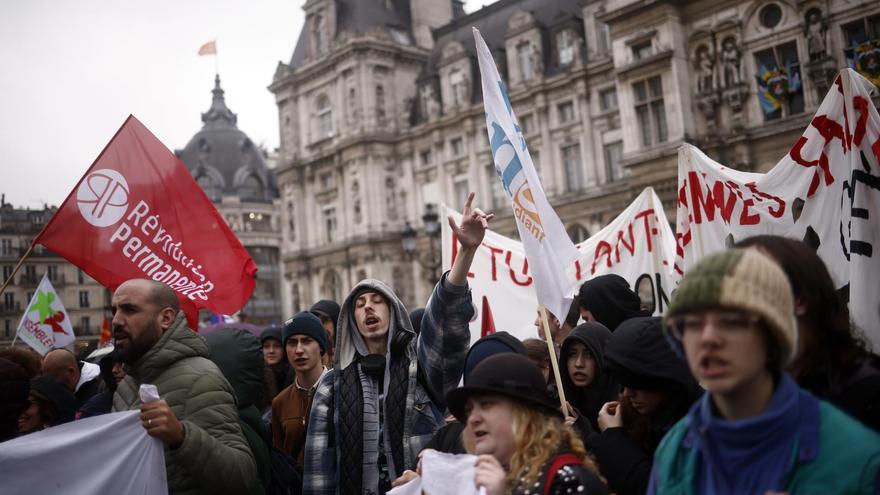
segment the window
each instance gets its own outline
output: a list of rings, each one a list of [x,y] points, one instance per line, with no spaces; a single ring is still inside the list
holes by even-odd
[[[5,337],[8,338],[11,336],[12,329],[11,320],[5,318],[4,323],[4,327]]]
[[[782,12],[779,6],[775,4],[769,4],[762,8],[759,14],[760,24],[766,28],[771,29],[777,26],[781,20]]]
[[[0,256],[13,256],[12,239],[5,238],[0,240]]]
[[[77,283],[79,284],[83,284],[84,282],[84,274],[82,270],[81,269],[77,269]]]
[[[332,172],[328,172],[320,175],[320,179],[319,179],[321,190],[324,191],[334,189],[336,188],[335,177]]]
[[[621,165],[623,145],[621,141],[607,144],[603,147],[607,181],[610,182],[618,180],[623,176],[623,170]]]
[[[245,217],[245,232],[258,231],[271,231],[271,217],[269,214],[265,214],[258,212],[250,212]]]
[[[28,283],[37,283],[36,267],[33,265],[25,265],[25,272],[24,277]]]
[[[324,223],[326,236],[325,238],[328,243],[336,240],[337,234],[337,220],[335,207],[331,207],[323,210]]]
[[[385,121],[386,114],[385,109],[385,102],[384,89],[382,85],[377,85],[375,90],[376,106],[376,116],[377,122],[382,123]]]
[[[331,104],[329,99],[325,94],[318,97],[316,107],[317,111],[316,113],[318,121],[318,139],[328,138],[333,136],[333,125]]]
[[[865,70],[860,68],[870,64],[874,51],[870,45],[861,46],[871,41],[880,42],[880,15],[876,15],[871,17],[865,18],[843,25],[842,28],[844,39],[844,51],[849,67],[859,70],[865,75]],[[862,47],[861,51],[857,50]]]
[[[80,319],[80,331],[82,334],[86,334],[91,333],[90,331],[91,327],[90,322],[90,317],[88,316],[82,316]]]
[[[590,234],[586,228],[579,224],[575,224],[567,229],[567,233],[571,239],[573,243],[577,244],[582,242],[588,239]]]
[[[532,160],[536,172],[540,172],[541,168],[540,163],[540,153],[538,149],[531,150],[530,148],[529,153],[529,154]]]
[[[532,78],[533,73],[532,60],[532,51],[531,42],[525,41],[517,45],[517,56],[520,72],[520,78],[522,81],[526,81]]]
[[[579,144],[572,144],[561,148],[561,151],[565,176],[565,192],[574,192],[583,189],[583,173],[581,163]]]
[[[90,307],[89,296],[89,292],[87,291],[79,291],[79,307],[82,308],[88,308]]]
[[[568,29],[557,33],[557,39],[558,57],[560,66],[565,66],[574,62],[575,58],[575,45],[576,41],[574,33]]]
[[[610,51],[611,47],[611,38],[610,27],[608,24],[601,22],[596,22],[597,41],[600,53],[606,53]]]
[[[661,78],[659,75],[633,84],[636,102],[635,111],[642,138],[642,146],[647,147],[667,140],[667,126]]]
[[[432,162],[432,153],[430,148],[420,151],[420,162],[422,166],[429,166]]]
[[[4,308],[7,310],[14,310],[15,308],[15,301],[14,294],[12,293],[7,292],[5,293],[4,294]]]
[[[651,56],[652,54],[652,45],[650,40],[638,43],[631,46],[634,61],[642,60]]]
[[[611,88],[604,89],[599,91],[599,101],[600,111],[605,112],[618,109],[618,106],[616,88]]]
[[[574,106],[573,102],[569,101],[569,102],[560,103],[557,108],[559,119],[560,124],[569,122],[575,120],[575,113]]]
[[[10,278],[8,277],[11,277],[13,270],[14,267],[11,265],[4,265],[3,268],[3,275],[2,282],[0,282],[0,283],[4,282]]]
[[[329,269],[324,276],[323,294],[332,300],[337,301],[343,300],[342,287],[342,280],[336,271]]]
[[[758,92],[758,99],[766,121],[774,120],[803,112],[805,106],[801,78],[801,71],[795,40],[774,47],[755,52],[754,56],[757,70]]]
[[[453,157],[457,157],[463,155],[464,151],[463,143],[463,139],[460,137],[450,140],[450,147],[451,153]]]
[[[467,79],[462,71],[454,68],[450,73],[449,79],[452,92],[452,99],[454,107],[466,104],[467,94]]]
[[[528,135],[536,131],[534,123],[535,122],[535,118],[533,114],[525,115],[519,119],[520,128],[523,135]]]
[[[470,191],[469,186],[468,180],[467,176],[463,176],[455,179],[453,185],[453,199],[452,204],[456,205],[460,205],[464,204]],[[500,179],[497,181],[500,182]]]
[[[57,281],[58,279],[58,266],[56,265],[49,265],[47,268],[47,272],[49,279],[53,282]]]

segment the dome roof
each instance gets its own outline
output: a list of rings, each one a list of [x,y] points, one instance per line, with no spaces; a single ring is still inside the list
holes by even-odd
[[[219,75],[216,75],[211,108],[201,116],[204,125],[200,131],[196,133],[183,150],[177,150],[177,154],[212,201],[218,201],[224,196],[238,196],[242,201],[261,202],[269,202],[278,197],[278,190],[275,176],[266,165],[263,151],[253,143],[247,135],[237,128],[237,117],[226,105]]]

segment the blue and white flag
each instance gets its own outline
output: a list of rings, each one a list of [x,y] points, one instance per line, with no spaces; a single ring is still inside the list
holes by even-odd
[[[568,313],[577,284],[574,272],[578,251],[566,232],[564,226],[547,200],[508,97],[507,92],[490,52],[478,30],[473,29],[481,75],[482,91],[486,114],[488,135],[496,171],[512,203],[514,214],[536,290],[538,302],[560,319],[564,318]]]

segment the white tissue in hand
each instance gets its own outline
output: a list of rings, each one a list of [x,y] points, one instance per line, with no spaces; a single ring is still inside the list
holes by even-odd
[[[479,493],[475,484],[475,464],[477,457],[469,454],[456,455],[437,452],[429,449],[422,455],[422,483],[425,493],[432,495],[475,495]]]
[[[139,388],[138,394],[141,402],[145,404],[153,402],[160,400],[158,390],[156,386],[152,384],[141,384]]]

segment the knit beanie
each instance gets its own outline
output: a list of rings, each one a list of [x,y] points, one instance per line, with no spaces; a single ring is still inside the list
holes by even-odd
[[[793,297],[788,279],[783,271],[772,259],[755,249],[729,249],[705,257],[686,273],[669,306],[664,321],[668,323],[670,318],[690,312],[723,308],[740,309],[759,315],[769,326],[782,351],[782,365],[789,363],[797,346],[797,334],[794,316]]]
[[[320,300],[313,305],[309,310],[311,313],[320,312],[332,319],[335,331],[336,330],[340,312],[340,305],[334,301],[330,300]]]
[[[512,335],[505,331],[497,331],[478,340],[473,344],[466,354],[464,371],[463,372],[463,382],[467,384],[470,373],[477,365],[485,359],[493,355],[503,353],[514,353],[526,356],[526,349],[522,342]]]
[[[266,340],[271,338],[282,342],[282,329],[276,326],[269,326],[263,330],[259,337],[259,342],[262,344]]]
[[[282,342],[285,346],[289,337],[295,335],[299,334],[308,336],[318,342],[322,352],[322,354],[326,352],[328,347],[328,339],[326,331],[317,316],[310,312],[306,311],[301,311],[286,321],[284,325],[282,334],[283,338]]]

